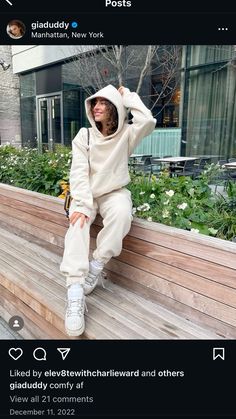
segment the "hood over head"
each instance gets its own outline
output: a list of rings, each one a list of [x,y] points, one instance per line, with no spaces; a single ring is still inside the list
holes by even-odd
[[[97,128],[91,110],[91,100],[97,97],[101,97],[106,99],[108,100],[116,107],[118,115],[118,127],[115,133],[112,134],[107,137],[111,137],[118,133],[122,128],[125,120],[127,116],[127,111],[123,103],[122,97],[118,90],[113,86],[111,85],[107,85],[107,86],[98,91],[94,94],[85,100],[85,108],[87,116],[88,119],[92,127],[96,130],[97,134],[98,134],[102,135],[98,129]]]

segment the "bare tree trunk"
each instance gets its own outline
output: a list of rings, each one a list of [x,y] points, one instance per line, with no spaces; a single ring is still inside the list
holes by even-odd
[[[136,89],[136,93],[140,94],[139,93],[142,86],[143,80],[148,71],[149,70],[150,70],[151,63],[154,55],[155,54],[158,47],[156,46],[148,46],[146,57],[144,64],[140,72],[140,74],[138,84]]]

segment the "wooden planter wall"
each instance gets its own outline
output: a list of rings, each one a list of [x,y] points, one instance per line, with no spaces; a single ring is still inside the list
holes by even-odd
[[[122,252],[120,256],[111,260],[106,266],[108,279],[142,296],[167,308],[175,313],[200,325],[204,325],[215,330],[220,335],[230,338],[236,338],[236,244],[225,241],[138,219],[134,219],[130,232],[125,239]],[[61,256],[63,251],[64,238],[68,225],[63,208],[63,200],[37,193],[6,185],[0,183],[0,228],[14,233],[30,242],[35,243]],[[102,225],[101,217],[97,217],[91,228],[91,250],[95,247],[96,236]]]

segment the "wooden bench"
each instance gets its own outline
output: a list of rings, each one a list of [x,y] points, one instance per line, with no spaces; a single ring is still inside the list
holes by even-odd
[[[91,295],[86,298],[88,309],[86,313],[86,331],[80,338],[87,339],[235,339],[236,332],[236,244],[142,220],[134,219],[130,232],[125,239],[122,252],[119,257],[112,259],[106,266],[107,281],[105,290],[99,285]],[[68,225],[63,208],[63,200],[45,195],[2,184],[0,185],[0,314],[7,322],[12,315],[22,316],[26,326],[19,332],[24,339],[69,339],[64,330],[64,319],[66,290],[64,277],[59,273],[59,266],[63,252],[64,238]],[[91,251],[95,246],[96,236],[102,225],[101,217],[97,217],[91,228]]]

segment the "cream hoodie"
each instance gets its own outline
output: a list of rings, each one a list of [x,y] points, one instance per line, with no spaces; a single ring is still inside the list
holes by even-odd
[[[132,92],[128,88],[124,88],[124,92],[122,96],[114,86],[108,85],[84,101],[88,119],[92,127],[89,129],[90,133],[89,148],[88,145],[88,133],[86,128],[81,128],[72,143],[72,164],[70,174],[70,184],[71,194],[76,203],[76,207],[75,211],[83,213],[89,217],[93,208],[93,199],[123,187],[129,183],[130,179],[128,169],[128,159],[134,149],[144,137],[148,135],[154,130],[156,122],[151,113],[143,103],[137,94]],[[91,99],[96,97],[102,97],[107,99],[115,105],[118,113],[118,128],[114,134],[104,137],[97,128],[91,112]],[[127,124],[127,108],[129,108],[133,116],[133,124]]]

